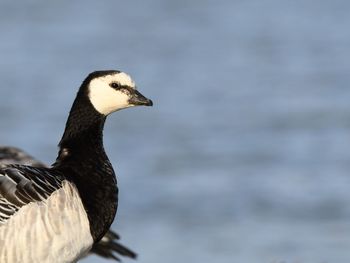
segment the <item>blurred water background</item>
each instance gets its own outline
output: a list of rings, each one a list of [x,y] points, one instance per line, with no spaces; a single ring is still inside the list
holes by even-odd
[[[20,147],[49,164],[56,158],[56,146],[62,134],[68,112],[79,85],[89,72],[100,69],[121,69],[131,74],[144,94],[154,100],[154,107],[129,109],[110,116],[105,129],[105,147],[117,171],[120,189],[120,206],[113,228],[121,234],[123,242],[140,253],[138,262],[153,263],[195,262],[297,263],[350,263],[350,73],[350,2],[338,0],[311,1],[307,0],[193,1],[152,0],[148,1],[0,1],[0,58],[0,144]],[[81,262],[109,262],[91,256]]]

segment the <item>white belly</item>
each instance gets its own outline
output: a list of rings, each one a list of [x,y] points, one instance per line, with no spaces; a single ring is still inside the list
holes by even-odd
[[[86,254],[91,248],[93,241],[90,232],[89,222],[85,211],[77,190],[75,186],[67,181],[63,181],[63,188],[56,191],[46,200],[41,202],[31,203],[23,207],[15,214],[3,224],[0,224],[0,263],[31,263],[36,262],[45,263],[74,262]]]

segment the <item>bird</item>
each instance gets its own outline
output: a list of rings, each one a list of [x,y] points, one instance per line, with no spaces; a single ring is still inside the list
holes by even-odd
[[[89,253],[95,254],[108,259],[113,259],[117,261],[121,261],[120,256],[128,257],[136,260],[137,255],[136,253],[119,242],[120,237],[119,234],[110,229],[109,230],[100,241],[94,244],[93,245]],[[42,162],[36,159],[23,150],[19,148],[11,146],[0,146],[0,167],[9,164],[17,164],[28,165],[36,167],[49,167]]]
[[[55,162],[49,168],[15,164],[9,164],[0,167],[0,263],[21,262],[49,262],[53,263],[76,262],[87,254],[95,243],[100,241],[110,227],[115,217],[118,205],[118,191],[116,175],[104,149],[103,142],[103,128],[108,115],[119,110],[135,106],[153,106],[153,102],[138,91],[135,83],[128,74],[117,70],[103,70],[90,73],[81,84],[68,116],[63,135],[59,143],[59,151]]]

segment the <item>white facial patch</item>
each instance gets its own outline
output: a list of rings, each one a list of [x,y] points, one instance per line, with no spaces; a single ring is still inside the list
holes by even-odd
[[[131,86],[129,87],[135,88],[135,84],[134,82],[129,75],[123,72],[120,72],[120,73],[112,75],[106,76],[107,77],[112,77],[112,80],[115,79],[114,81],[118,82],[122,85]]]
[[[99,77],[91,80],[89,86],[89,97],[92,104],[97,111],[102,114],[107,115],[115,111],[125,108],[133,106],[134,105],[129,104],[129,95],[119,90],[116,90],[109,85],[114,82],[118,83],[122,86],[127,86],[135,88],[135,84],[133,80],[125,73],[122,72],[118,73]]]

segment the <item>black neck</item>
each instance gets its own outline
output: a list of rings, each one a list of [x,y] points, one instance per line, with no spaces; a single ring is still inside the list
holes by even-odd
[[[104,150],[103,143],[103,128],[106,117],[95,110],[86,96],[78,94],[77,98],[73,104],[66,126],[64,134],[60,142],[60,151],[55,164],[52,166],[60,171],[77,186],[90,222],[90,231],[95,242],[101,239],[110,226],[113,221],[117,208],[118,189],[115,175],[112,167]]]

